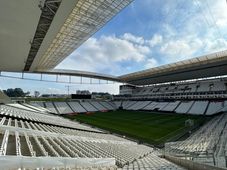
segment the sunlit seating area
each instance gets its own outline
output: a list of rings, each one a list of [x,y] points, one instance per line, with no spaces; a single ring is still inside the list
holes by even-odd
[[[210,99],[223,99],[227,97],[227,88],[226,84],[227,80],[226,78],[215,78],[217,79],[205,80],[200,80],[190,81],[162,84],[154,84],[149,86],[143,87],[137,87],[133,89],[131,94],[129,95],[118,95],[114,96],[115,101],[116,100],[165,100],[178,100],[176,99],[185,100],[196,100],[205,99],[203,100]]]
[[[108,170],[121,168],[125,169],[129,164],[129,168],[136,160],[142,169],[142,162],[152,162],[148,164],[158,169],[159,166],[168,168],[172,166],[172,163],[158,157],[158,156],[152,147],[145,146],[118,136],[112,135],[107,132],[96,129],[90,127],[52,114],[53,113],[35,111],[30,108],[26,109],[26,106],[22,106],[18,104],[12,104],[8,105],[0,105],[0,141],[1,145],[0,150],[1,159],[5,159],[7,161],[12,161],[11,168],[20,168],[20,166],[37,167],[38,162],[43,164],[46,160],[46,164],[42,167],[68,167],[71,169],[99,169]],[[33,162],[29,165],[27,164],[31,161]]]
[[[142,158],[137,159],[132,163],[123,167],[123,170],[130,170],[139,169],[144,170],[148,169],[153,170],[163,169],[168,170],[183,170],[184,168],[177,166],[174,164],[168,161],[163,158],[158,157],[154,154],[150,154]]]
[[[108,101],[98,101],[91,100],[87,101],[74,101],[56,102],[38,102],[34,101],[30,102],[31,105],[41,107],[45,109],[47,109],[51,112],[57,114],[70,114],[79,113],[92,112],[105,111],[116,110],[117,108],[116,104],[114,102]]]
[[[187,157],[195,161],[207,164],[214,165],[222,167],[226,167],[225,161],[226,163],[227,145],[227,125],[227,115],[226,113],[218,116],[212,119],[198,130],[194,133],[188,138],[186,140],[175,142],[166,143],[165,148],[166,153],[170,154],[171,155],[182,157]]]

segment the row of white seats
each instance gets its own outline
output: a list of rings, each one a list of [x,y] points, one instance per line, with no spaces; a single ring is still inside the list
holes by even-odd
[[[41,112],[45,112],[43,113],[48,112],[46,113],[51,112],[49,110],[43,107],[42,107],[36,103],[31,104],[25,103],[20,104],[23,105],[27,108],[32,108],[30,109],[35,110]]]
[[[224,114],[217,116],[203,126],[193,134],[187,139],[183,141],[167,143],[165,146],[165,149],[167,153],[172,155],[179,156],[185,156],[185,155],[193,157],[193,159],[199,162],[211,164],[215,165],[214,164],[213,159],[215,159],[216,165],[226,167],[225,162],[225,158],[227,155],[227,114]]]
[[[144,87],[136,89],[133,94],[136,95],[145,95],[154,94],[173,93],[187,93],[200,92],[219,91],[226,91],[227,89],[227,88],[224,81],[216,80],[218,81],[203,81],[195,83],[176,84],[174,85],[157,85],[148,87]]]
[[[150,103],[152,102],[150,101],[138,101],[138,102],[134,104],[129,106],[127,109],[130,110],[139,110],[143,108],[149,104]]]
[[[103,105],[96,101],[91,101],[90,104],[92,104],[96,109],[97,107],[97,110],[101,111],[105,111],[108,109],[103,106]]]
[[[154,110],[163,111],[173,112],[187,114],[204,115],[202,114],[211,115],[221,112],[222,111],[226,111],[223,109],[227,109],[227,101],[182,101],[176,100],[178,101],[170,102],[162,102],[142,101],[123,101],[122,103],[123,109],[130,110],[145,110],[150,111]]]
[[[74,101],[70,102],[33,102],[30,104],[34,104],[44,106],[53,113],[58,114],[79,113],[92,112],[102,111],[113,110],[117,109],[117,106],[113,103],[105,101],[91,101],[79,102]]]
[[[94,107],[91,103],[87,102],[80,102],[81,105],[89,112],[97,112],[98,110],[98,109]]]
[[[35,130],[53,133],[56,133],[70,135],[83,137],[87,137],[97,139],[102,139],[118,141],[126,141],[126,139],[112,135],[108,134],[100,133],[96,133],[85,131],[78,130],[61,127],[39,123],[20,120],[11,118],[1,117],[0,118],[0,125],[10,126],[14,127],[27,129],[31,130]]]
[[[87,158],[115,158],[118,166],[123,167],[125,164],[130,163],[137,158],[138,158],[151,152],[154,149],[141,145],[127,143],[111,143],[109,142],[95,141],[77,140],[72,138],[66,137],[59,135],[54,137],[50,135],[43,136],[39,134],[39,135],[29,133],[23,132],[19,132],[11,130],[5,130],[0,136],[1,145],[0,152],[1,156],[9,155],[26,156],[31,156],[29,157],[35,156],[39,157],[40,156],[63,157],[71,157],[76,158],[74,157]]]
[[[112,102],[102,101],[98,102],[103,105],[106,109],[111,110],[116,110],[117,108],[117,106]]]
[[[45,102],[45,104],[46,108],[52,112],[53,113],[58,114],[59,113],[55,108],[55,107],[52,102]]]
[[[93,131],[95,129],[84,125],[80,124],[76,122],[72,122],[69,120],[62,117],[56,116],[49,114],[45,114],[37,112],[30,111],[19,108],[9,106],[5,105],[0,105],[0,114],[17,118],[21,119],[20,118],[28,120],[33,121],[55,125],[59,125],[59,126],[75,128],[87,130],[91,130]],[[95,130],[98,131],[100,130]]]
[[[84,107],[83,108],[79,102],[68,102],[68,103],[75,113],[82,113],[87,112]]]
[[[69,105],[65,102],[54,102],[54,104],[56,107],[59,113],[62,114],[73,113],[73,112]]]
[[[180,105],[176,108],[175,112],[178,113],[198,114],[201,115],[205,114],[206,115],[212,115],[221,112],[222,110],[225,106],[223,101],[209,101],[211,102],[205,101],[182,101]]]
[[[137,159],[128,165],[124,166],[123,169],[124,170],[157,170],[162,170],[160,169],[167,170],[181,170],[185,169],[172,163],[168,161],[163,158],[158,157],[156,154],[151,153],[142,158]]]
[[[49,158],[52,157],[61,159],[68,158],[87,158],[91,159],[102,158],[115,158],[117,166],[121,168],[132,163],[137,160],[153,152],[153,148],[144,145],[140,145],[134,142],[129,141],[126,139],[108,134],[101,133],[97,130],[84,125],[81,125],[76,122],[64,119],[56,115],[47,114],[25,110],[21,108],[12,107],[12,106],[1,105],[0,110],[1,111],[0,118],[0,155],[4,157],[12,155],[20,157],[24,156],[31,157]],[[74,127],[82,129],[80,130],[73,130],[68,127]],[[170,167],[166,163],[163,167]],[[85,130],[90,130],[90,132],[84,131]],[[130,101],[128,105],[132,104]],[[59,125],[63,126],[65,127],[59,127]]]

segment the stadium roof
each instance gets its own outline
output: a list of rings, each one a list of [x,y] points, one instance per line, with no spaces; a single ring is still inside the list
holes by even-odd
[[[70,76],[85,77],[97,79],[101,79],[106,80],[113,81],[117,82],[120,81],[117,76],[115,76],[104,74],[91,72],[85,71],[74,70],[60,69],[52,69],[54,70],[42,71],[36,71],[36,73],[52,74],[57,75],[66,75]]]
[[[211,54],[186,60],[153,68],[129,74],[124,75],[117,77],[123,82],[124,82],[135,85],[147,85],[152,84],[169,82],[185,80],[192,79],[202,78],[216,76],[226,75],[227,73],[227,51],[223,51]]]
[[[20,72],[43,73],[68,75],[88,77],[108,80],[113,81],[119,81],[135,85],[144,85],[200,78],[215,76],[226,75],[227,71],[227,51],[224,51],[166,65],[117,77],[109,75],[75,70],[57,70],[53,68],[58,64],[103,26],[114,16],[125,7],[133,0],[71,0],[42,0],[38,1],[24,0],[4,0],[0,2],[0,21],[1,25],[0,30],[0,49],[1,53],[0,62],[0,71]]]
[[[26,71],[33,72],[39,70],[51,70],[56,66],[71,53],[103,26],[114,16],[131,2],[133,0],[93,0],[95,1],[87,0],[39,0],[35,1],[27,0],[4,0],[0,2],[0,21],[1,25],[0,30],[0,49],[1,53],[0,64],[0,71],[18,71],[16,72]]]

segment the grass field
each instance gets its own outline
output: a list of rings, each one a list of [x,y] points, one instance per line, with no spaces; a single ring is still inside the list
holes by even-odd
[[[91,114],[82,114],[70,116],[67,117],[71,119],[75,119],[78,121],[82,122],[104,129],[123,135],[140,140],[141,141],[153,144],[161,144],[165,142],[170,139],[172,139],[178,135],[184,133],[189,128],[184,126],[187,119],[193,119],[196,125],[203,123],[209,119],[202,116],[185,115],[158,113],[145,112],[129,111],[113,111],[111,112],[98,112]]]

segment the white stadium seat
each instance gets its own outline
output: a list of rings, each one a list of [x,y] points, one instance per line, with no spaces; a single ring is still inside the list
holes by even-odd
[[[204,114],[208,105],[208,101],[195,101],[192,106],[188,112],[190,114],[197,114],[201,115]]]
[[[87,112],[80,104],[79,102],[68,102],[68,103],[71,107],[75,113],[82,113]]]

